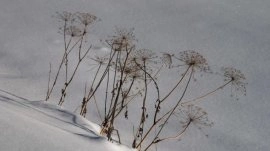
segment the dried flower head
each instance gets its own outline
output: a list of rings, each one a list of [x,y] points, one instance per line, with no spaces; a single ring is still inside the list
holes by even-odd
[[[91,61],[92,62],[88,64],[92,67],[87,71],[90,71],[96,68],[97,67],[99,71],[99,68],[101,68],[101,66],[107,65],[109,58],[105,57],[106,56],[102,57],[98,56],[97,55],[93,57],[88,57]]]
[[[128,63],[125,68],[124,71],[124,73],[128,78],[129,79],[133,80],[134,78],[134,80],[143,79],[144,75],[144,72],[133,62],[129,63]]]
[[[246,80],[245,76],[240,70],[230,67],[224,67],[226,68],[222,68],[223,74],[224,72],[223,76],[225,77],[224,81],[226,82],[230,82],[231,88],[231,95],[234,96],[234,94],[233,94],[234,92],[237,98],[237,92],[243,93],[243,95],[246,95],[246,87],[247,83],[244,81]]]
[[[97,63],[99,64],[97,65],[106,65],[108,60],[110,59],[106,57],[95,56],[94,58],[89,58],[92,60],[96,62]]]
[[[62,21],[66,22],[70,21],[74,19],[73,16],[73,14],[69,12],[65,11],[61,12],[63,13],[57,12],[56,11],[56,16],[54,16]]]
[[[79,27],[75,26],[71,25],[73,26],[69,26],[65,28],[59,28],[59,32],[60,34],[64,34],[65,32],[65,34],[70,36],[73,37],[78,37],[82,36],[83,32]]]
[[[128,49],[132,48],[134,46],[134,42],[136,41],[134,34],[134,28],[128,30],[123,28],[124,29],[116,28],[115,35],[110,37],[108,40],[106,40],[109,45],[114,49],[112,50],[119,51],[126,51]]]
[[[164,52],[161,58],[162,63],[164,64],[169,68],[171,68],[172,62],[172,58],[173,54],[165,53]]]
[[[181,61],[185,63],[185,65],[190,66],[188,67],[192,67],[193,70],[197,70],[204,72],[210,72],[210,68],[208,64],[206,59],[200,54],[197,52],[193,50],[187,50],[179,53],[179,57],[174,57]]]
[[[81,21],[79,22],[86,26],[90,25],[91,24],[97,20],[97,17],[89,13],[77,13],[78,20]]]
[[[138,64],[143,65],[144,63],[149,64],[147,63],[152,63],[157,64],[157,61],[154,60],[158,57],[157,56],[152,50],[146,49],[138,49],[140,50],[136,50],[132,52],[131,56],[131,60],[135,61]]]
[[[197,106],[191,105],[193,104],[189,104],[184,106],[180,109],[178,110],[181,112],[177,113],[179,116],[180,118],[181,116],[180,123],[184,129],[185,128],[191,124],[193,124],[199,128],[200,130],[203,127],[211,127],[213,124],[213,122],[210,122],[208,118],[207,113],[201,108]]]

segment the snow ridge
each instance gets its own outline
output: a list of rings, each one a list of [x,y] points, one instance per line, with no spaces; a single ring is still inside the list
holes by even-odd
[[[99,126],[77,115],[58,106],[42,101],[30,101],[12,94],[4,91],[0,91],[0,150],[19,151],[49,151],[47,150],[56,151],[129,151],[133,150],[124,146],[109,142],[108,142],[106,138],[99,135]]]

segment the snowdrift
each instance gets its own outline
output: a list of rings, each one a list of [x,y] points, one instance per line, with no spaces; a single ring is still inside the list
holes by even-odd
[[[101,136],[98,134],[99,126],[83,118],[82,117],[57,106],[43,101],[28,101],[28,100],[3,91],[0,91],[0,150],[3,151],[71,151],[131,151],[133,150],[124,146],[109,142],[106,138]]]

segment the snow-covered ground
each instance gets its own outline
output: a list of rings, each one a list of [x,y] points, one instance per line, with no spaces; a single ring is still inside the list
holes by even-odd
[[[93,13],[101,19],[91,31],[91,37],[99,43],[93,43],[95,48],[101,47],[100,51],[106,49],[100,45],[99,40],[111,35],[115,26],[130,28],[134,27],[136,37],[141,47],[160,52],[195,50],[203,54],[214,67],[231,66],[241,70],[245,74],[248,83],[247,95],[236,102],[228,97],[229,94],[212,97],[204,104],[211,120],[215,123],[207,133],[209,137],[203,137],[201,132],[189,131],[186,137],[180,141],[167,142],[159,146],[158,151],[177,151],[181,150],[196,151],[270,151],[270,100],[270,70],[269,66],[270,62],[270,0],[148,0],[5,0],[0,0],[0,88],[31,100],[44,100],[47,87],[49,63],[58,63],[63,47],[62,36],[58,34],[58,22],[52,17],[57,11],[84,12]],[[97,127],[83,119],[69,112],[50,105],[39,102],[31,102],[0,92],[0,151],[15,151],[44,150],[49,151],[60,150],[103,150],[117,148],[117,145],[112,145],[103,138],[95,134]],[[74,111],[79,104],[82,98],[85,80],[89,80],[89,72],[85,74],[79,74],[71,90],[75,93],[69,96],[63,107],[70,111]],[[99,123],[97,113],[93,111],[86,117],[95,123]],[[49,103],[56,103],[60,99],[58,91]],[[164,81],[171,81],[179,75],[170,74]],[[125,124],[121,129],[121,135],[129,134]],[[177,125],[168,130],[169,134],[174,132]],[[86,68],[79,68],[84,72],[90,70],[86,63]],[[122,136],[123,141],[129,137]],[[170,86],[164,85],[165,90]]]
[[[107,141],[107,139],[99,135],[98,132],[99,126],[85,119],[57,106],[41,101],[29,101],[25,99],[17,97],[1,91],[0,94],[0,150],[3,151],[131,151],[131,149]]]

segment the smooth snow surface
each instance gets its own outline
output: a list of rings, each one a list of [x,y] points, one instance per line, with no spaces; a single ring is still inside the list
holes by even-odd
[[[22,98],[18,98],[6,93],[0,92],[0,150],[3,151],[130,151],[132,149],[109,142],[103,137],[98,134],[99,126],[90,122],[83,118],[57,106],[49,104],[43,101],[28,101]]]

